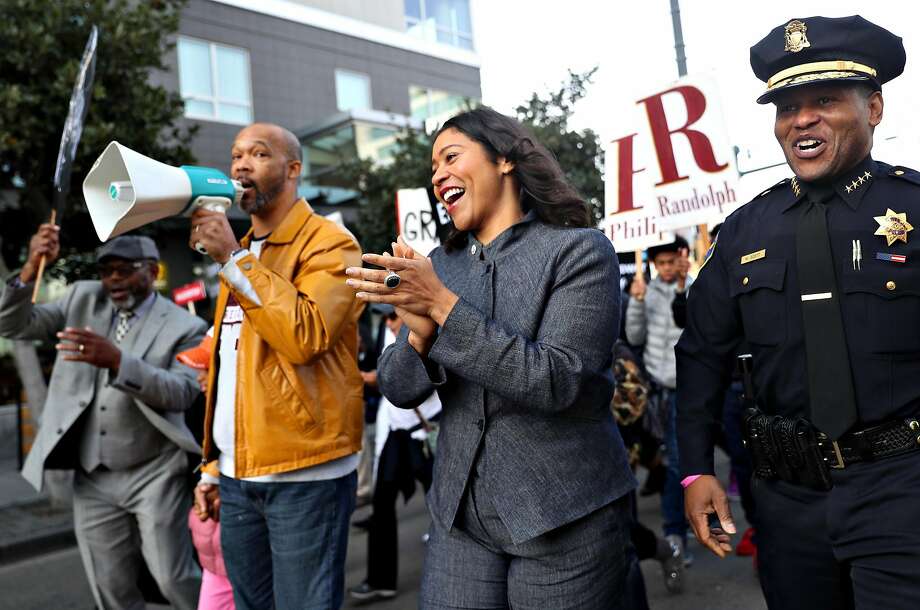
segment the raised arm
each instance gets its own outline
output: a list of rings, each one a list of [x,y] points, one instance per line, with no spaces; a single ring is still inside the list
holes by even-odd
[[[70,287],[64,297],[51,303],[32,305],[31,297],[34,284],[20,282],[17,274],[3,283],[0,295],[0,336],[11,339],[48,341],[54,339],[56,333],[64,328],[66,320],[66,311],[76,289],[77,284]]]
[[[601,232],[579,232],[579,238],[563,246],[556,255],[553,288],[546,303],[540,327],[534,339],[511,333],[461,298],[448,314],[428,357],[458,376],[478,384],[510,400],[541,410],[555,412],[566,410],[584,393],[596,390],[608,373],[610,359],[619,324],[620,302],[618,261],[611,244]]]
[[[366,281],[352,280],[351,285],[360,289],[359,298],[387,302],[430,315],[441,327],[429,349],[418,350],[400,340],[386,356],[380,385],[388,398],[402,399],[419,394],[444,381],[445,369],[511,400],[547,411],[561,411],[570,407],[584,393],[608,386],[604,383],[619,322],[619,267],[612,245],[600,232],[584,231],[560,247],[552,263],[553,287],[545,305],[540,327],[534,339],[512,333],[441,284],[428,261],[389,260],[372,255],[364,255],[367,261],[398,269],[408,289],[389,294],[378,285],[382,271],[353,270]],[[396,363],[412,382],[410,391],[391,397],[390,370]]]
[[[63,328],[65,323],[66,301],[73,295],[73,287],[64,300],[32,307],[31,297],[38,268],[43,257],[46,265],[52,264],[59,256],[59,227],[49,223],[41,225],[30,241],[28,258],[21,270],[6,278],[0,296],[0,336],[14,339],[35,340],[51,340],[55,333]]]
[[[360,304],[356,303],[352,292],[345,284],[345,269],[350,265],[359,265],[361,252],[354,240],[345,232],[337,232],[316,245],[309,251],[302,252],[292,280],[288,280],[270,269],[251,254],[229,260],[227,266],[233,266],[248,280],[242,284],[230,279],[231,288],[259,336],[269,343],[273,349],[295,364],[303,364],[323,355],[335,344],[347,322],[355,317]]]

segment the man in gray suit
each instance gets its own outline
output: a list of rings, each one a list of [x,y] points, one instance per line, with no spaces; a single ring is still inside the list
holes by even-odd
[[[193,371],[175,361],[176,354],[198,344],[206,329],[204,322],[157,295],[153,289],[159,254],[152,239],[125,235],[102,245],[97,256],[101,281],[76,281],[61,300],[32,307],[29,299],[41,256],[51,264],[59,254],[58,227],[45,223],[30,241],[29,259],[20,272],[3,283],[0,298],[0,337],[45,341],[57,336],[57,354],[39,432],[21,474],[40,492],[44,469],[74,469],[74,530],[97,607],[108,610],[144,608],[144,601],[136,583],[142,555],[159,587],[175,609],[194,609],[200,582],[186,523],[191,501],[185,452],[200,452],[182,417],[199,392]]]

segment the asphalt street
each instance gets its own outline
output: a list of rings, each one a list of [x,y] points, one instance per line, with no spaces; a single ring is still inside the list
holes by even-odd
[[[721,560],[702,549],[691,540],[690,547],[695,556],[694,565],[687,570],[687,590],[681,595],[669,595],[664,588],[659,564],[651,559],[642,563],[651,610],[761,610],[765,608],[750,558],[734,556]],[[76,548],[68,548],[10,564],[0,565],[0,610],[93,610],[93,604]],[[420,494],[416,494],[410,503],[399,507],[400,523],[400,560],[399,593],[395,599],[366,606],[378,610],[411,610],[418,606],[417,592],[424,552],[422,537],[428,526],[428,517]],[[362,531],[352,528],[346,570],[346,586],[353,586],[361,582],[365,575],[366,536]],[[661,526],[656,496],[640,500],[639,511],[642,522],[655,530]],[[743,523],[740,505],[733,503],[736,519]],[[365,516],[370,508],[361,508],[355,514],[355,519]],[[356,607],[351,601],[346,601],[346,607]]]

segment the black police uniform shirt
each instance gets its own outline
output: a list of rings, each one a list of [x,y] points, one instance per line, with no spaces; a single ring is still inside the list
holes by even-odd
[[[712,446],[735,356],[743,345],[753,354],[753,379],[758,405],[765,413],[809,418],[806,360],[800,290],[797,277],[796,228],[809,185],[795,178],[782,181],[728,217],[689,294],[687,326],[676,348],[678,359],[678,426],[683,476],[713,473]],[[916,415],[920,408],[920,173],[904,167],[894,167],[868,158],[833,182],[835,195],[827,204],[827,222],[859,416],[858,428],[898,417]],[[886,233],[904,235],[889,244]],[[915,221],[919,230],[909,227]]]

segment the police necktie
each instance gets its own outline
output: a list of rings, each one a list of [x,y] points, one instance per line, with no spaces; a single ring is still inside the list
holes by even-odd
[[[116,343],[120,343],[127,333],[130,328],[130,319],[134,316],[134,312],[130,310],[120,309],[117,311],[118,320],[115,332],[115,339]]]
[[[810,412],[812,423],[835,441],[857,421],[855,396],[840,306],[840,297],[827,227],[827,203],[835,194],[828,188],[824,193],[809,193],[809,199],[804,202],[798,224],[796,238],[798,275],[801,293],[807,366]]]

